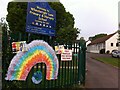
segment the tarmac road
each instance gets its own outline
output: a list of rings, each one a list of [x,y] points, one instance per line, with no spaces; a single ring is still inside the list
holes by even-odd
[[[87,68],[88,70],[86,74],[86,81],[85,88],[118,88],[118,68],[116,68],[110,65],[106,64],[103,63],[96,60],[91,57],[93,57],[97,56],[98,58],[99,54],[97,54],[87,53],[86,60],[87,64]]]

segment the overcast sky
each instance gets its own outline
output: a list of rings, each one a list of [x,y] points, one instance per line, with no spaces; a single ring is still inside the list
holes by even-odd
[[[93,36],[100,33],[104,33],[109,34],[113,33],[118,30],[118,1],[120,1],[120,0],[60,0],[63,5],[65,6],[66,10],[70,12],[74,16],[75,20],[75,27],[80,28],[78,29],[82,29],[81,30],[80,38],[81,36],[85,38],[87,41],[88,37]],[[3,17],[5,17],[7,13],[7,3],[12,0],[0,0],[0,18]]]

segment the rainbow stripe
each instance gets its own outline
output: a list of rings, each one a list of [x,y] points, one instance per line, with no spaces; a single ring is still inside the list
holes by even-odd
[[[41,63],[41,62],[46,64],[47,68],[46,73],[46,79],[49,80],[53,79],[57,79],[58,71],[58,60],[54,51],[47,43],[41,40],[35,40],[33,41],[29,44],[27,45],[28,49],[28,51],[26,52],[21,52],[21,51],[18,53],[17,54],[12,60],[8,69],[7,76],[5,79],[8,80],[26,80],[27,77],[29,73],[33,66],[37,64],[37,63]]]

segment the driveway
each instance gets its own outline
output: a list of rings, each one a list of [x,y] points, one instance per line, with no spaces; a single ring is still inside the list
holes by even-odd
[[[92,58],[97,57],[110,57],[110,55],[99,54],[87,53],[86,57],[87,67],[88,70],[86,74],[86,82],[85,87],[88,88],[118,88],[118,69],[114,67],[110,66],[112,65],[105,64],[94,59]]]

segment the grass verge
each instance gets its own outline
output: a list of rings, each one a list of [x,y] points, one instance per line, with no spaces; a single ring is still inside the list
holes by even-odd
[[[113,66],[120,68],[120,60],[118,58],[106,57],[97,57],[99,58],[95,58],[95,59],[105,63],[107,64],[111,64]]]

